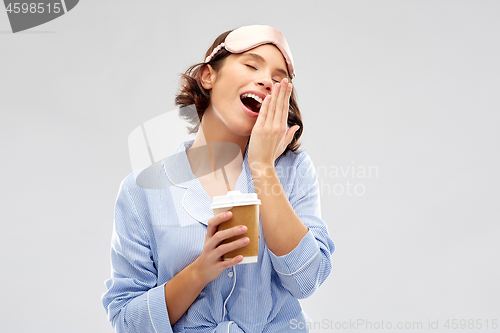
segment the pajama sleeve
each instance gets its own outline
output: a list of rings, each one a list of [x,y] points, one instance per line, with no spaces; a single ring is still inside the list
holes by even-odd
[[[116,202],[111,249],[111,255],[112,277],[105,282],[108,291],[102,296],[102,302],[111,323],[117,333],[149,333],[172,332],[165,301],[164,284],[157,286],[157,270],[154,262],[149,239],[144,223],[139,214],[132,198],[131,191],[141,191],[134,183],[132,185],[129,177],[122,182]],[[127,188],[127,179],[130,186]]]

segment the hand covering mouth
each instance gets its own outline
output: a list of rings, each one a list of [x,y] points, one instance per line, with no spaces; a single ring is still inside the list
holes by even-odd
[[[254,94],[249,93],[245,93],[240,96],[240,98],[243,104],[248,108],[254,112],[258,113],[262,104],[262,99],[258,96]]]

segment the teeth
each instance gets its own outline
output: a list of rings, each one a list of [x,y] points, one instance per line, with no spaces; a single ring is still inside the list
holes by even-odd
[[[241,98],[251,97],[252,98],[256,100],[257,102],[261,103],[264,101],[261,98],[253,94],[243,94]]]

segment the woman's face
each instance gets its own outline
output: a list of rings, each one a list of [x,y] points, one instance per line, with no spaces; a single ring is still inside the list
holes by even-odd
[[[223,122],[229,130],[240,136],[249,136],[256,121],[260,104],[266,95],[270,95],[273,88],[273,84],[279,82],[284,78],[288,76],[286,62],[278,48],[270,44],[265,44],[240,54],[232,54],[227,57],[223,65],[215,76],[215,80],[210,84],[211,90],[210,104],[207,111],[211,112]]]

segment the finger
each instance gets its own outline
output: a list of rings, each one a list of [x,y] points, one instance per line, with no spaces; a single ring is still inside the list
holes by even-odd
[[[233,266],[234,266],[239,263],[243,260],[243,256],[242,255],[238,255],[230,260],[222,260],[221,265],[223,269],[229,268]]]
[[[259,112],[259,116],[258,114],[257,120],[254,126],[263,126],[264,122],[265,124],[266,117],[270,103],[271,99],[271,95],[266,95],[265,99],[264,99],[260,109]]]
[[[284,78],[281,82],[280,86],[280,90],[277,98],[276,105],[276,109],[274,114],[274,118],[273,120],[274,126],[280,127],[282,122],[282,116],[284,104],[284,99],[286,96],[287,91],[288,79]]]
[[[287,132],[285,136],[284,141],[286,143],[285,148],[285,150],[289,143],[293,140],[293,137],[295,133],[298,129],[299,127],[297,126],[293,126],[295,127],[291,127]]]
[[[227,253],[237,249],[245,246],[249,244],[250,240],[248,237],[243,237],[241,238],[236,240],[232,242],[220,245],[216,248],[214,252],[216,257],[220,257]]]
[[[268,109],[267,112],[265,120],[266,120],[266,124],[271,125],[272,125],[274,117],[278,96],[280,89],[280,83],[276,83],[274,86],[272,91],[270,104]]]
[[[232,213],[231,211],[227,211],[219,214],[210,219],[207,224],[207,228],[206,239],[211,238],[212,238],[217,231],[218,226],[223,222],[228,220],[232,217]]]
[[[216,234],[206,242],[207,246],[211,249],[214,249],[220,245],[223,241],[232,237],[242,235],[246,233],[247,231],[247,227],[245,226],[236,226],[229,229],[223,230],[216,232]]]
[[[286,127],[287,123],[288,116],[289,110],[289,103],[292,90],[293,86],[292,83],[288,83],[286,87],[287,87],[284,99],[284,105],[282,117],[282,123],[286,124],[285,125]]]
[[[269,113],[269,111],[273,104],[272,105],[274,99],[276,99],[275,92],[275,86],[274,84],[270,95],[267,95],[262,104],[257,121],[259,120],[259,117],[261,119],[263,124],[266,122],[267,116]],[[263,104],[266,103],[265,105]]]

